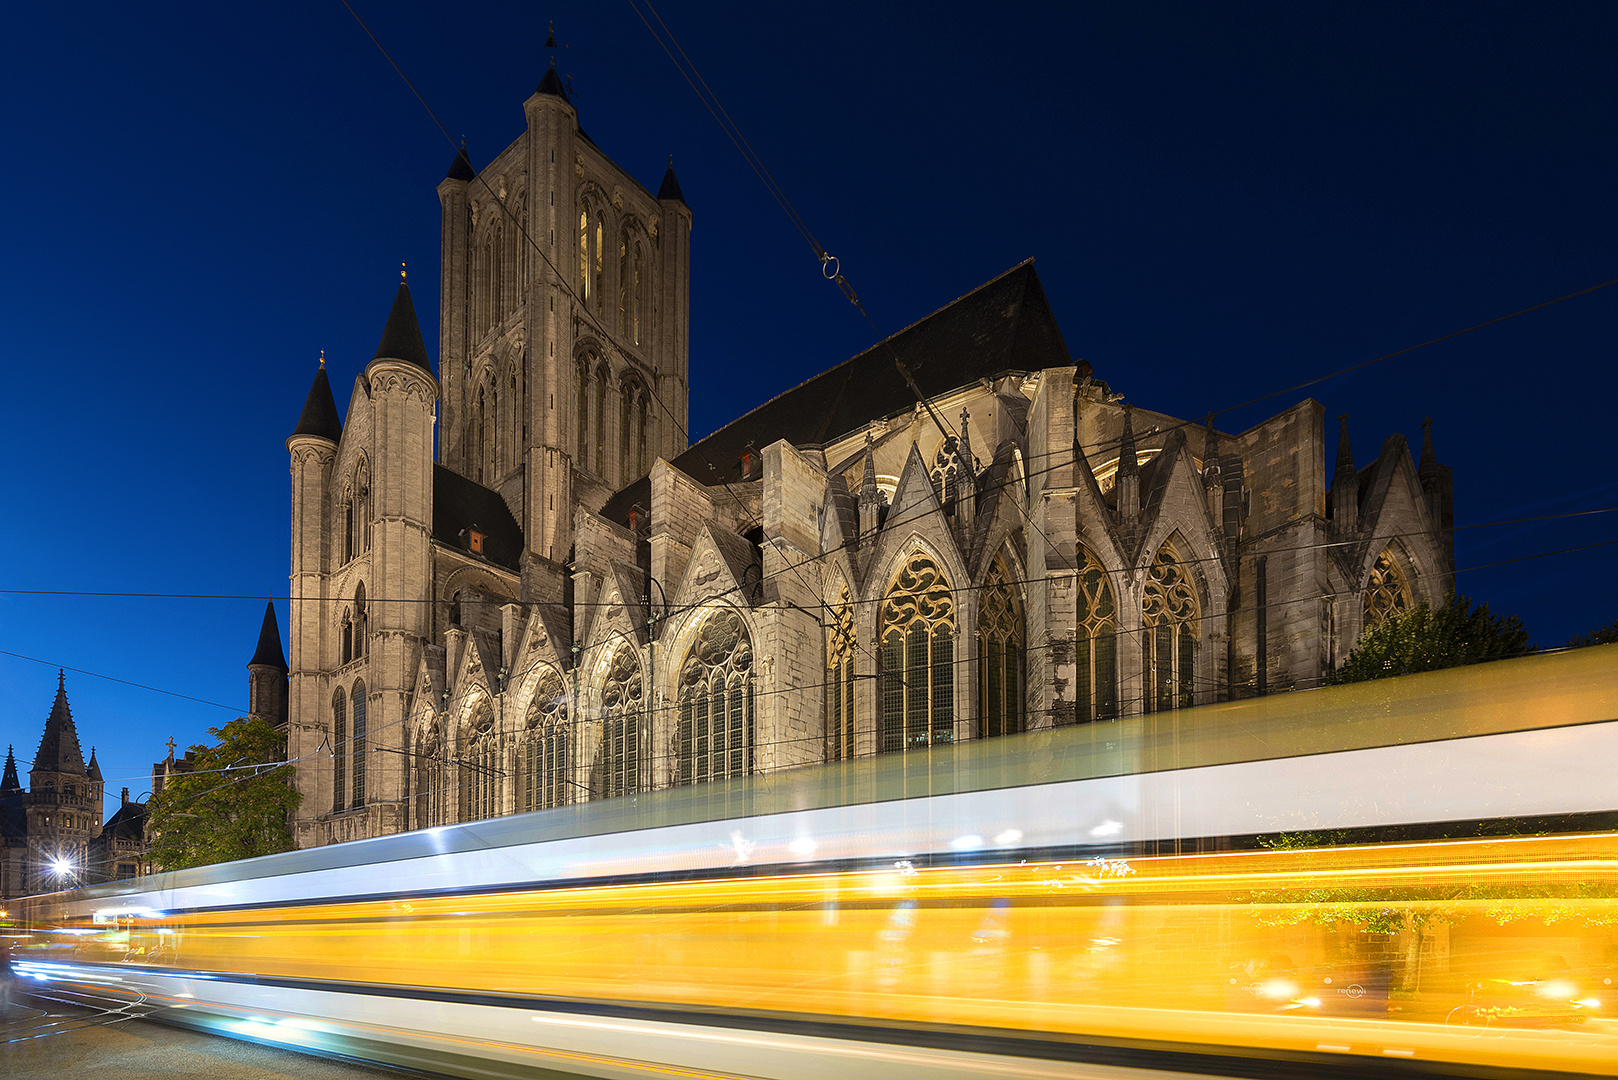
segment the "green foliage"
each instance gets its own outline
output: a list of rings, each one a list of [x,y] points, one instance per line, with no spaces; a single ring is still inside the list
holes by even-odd
[[[1491,614],[1486,603],[1473,608],[1468,597],[1451,594],[1437,610],[1423,603],[1414,609],[1385,619],[1365,632],[1341,668],[1330,678],[1333,683],[1348,683],[1503,659],[1533,653],[1527,630],[1515,616],[1499,617]]]
[[[259,717],[239,718],[208,733],[219,741],[214,746],[192,745],[194,772],[173,774],[148,805],[149,858],[162,870],[174,870],[254,857],[292,849],[293,844],[288,822],[301,797],[291,786],[293,767],[283,763],[286,743],[272,724]]]
[[[1575,636],[1568,643],[1569,648],[1579,648],[1603,644],[1618,643],[1618,619],[1612,623],[1595,630],[1588,634]]]

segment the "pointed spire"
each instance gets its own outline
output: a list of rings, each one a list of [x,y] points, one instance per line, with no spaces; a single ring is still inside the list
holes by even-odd
[[[874,447],[871,435],[867,433],[865,448],[862,480],[858,503],[859,509],[859,531],[862,536],[869,535],[876,531],[879,516],[880,492],[877,486],[874,462]]]
[[[446,179],[464,182],[469,182],[475,178],[476,173],[472,165],[463,140],[462,144],[447,173]]]
[[[536,89],[537,94],[559,97],[565,102],[572,103],[567,90],[556,70],[554,58],[552,58],[550,66]]]
[[[3,775],[0,775],[0,799],[22,794],[14,753],[13,746],[8,746]]]
[[[401,272],[400,284],[377,350],[372,360],[391,359],[415,365],[432,375],[432,369],[408,287]]]
[[[311,435],[337,442],[341,438],[342,426],[324,363],[324,354],[322,351],[320,364],[292,436]]]
[[[1418,473],[1424,484],[1428,483],[1428,477],[1437,477],[1440,467],[1437,462],[1432,439],[1431,431],[1433,423],[1432,417],[1428,416],[1422,422],[1423,436]]]
[[[86,768],[70,707],[65,692],[65,673],[59,670],[59,684],[57,693],[47,720],[31,772],[85,774]]]
[[[282,672],[289,670],[285,659],[273,601],[267,601],[256,650],[247,666],[251,668],[257,666],[267,666]]]
[[[1357,475],[1352,456],[1348,426],[1349,414],[1340,414],[1340,436],[1334,473],[1334,477],[1352,477]]]
[[[97,761],[95,748],[92,746],[92,753],[86,770],[89,778],[93,781],[99,783],[103,780],[102,774]]]
[[[554,32],[554,20],[548,22],[548,35],[544,45],[545,48],[554,49],[558,47]]]
[[[673,158],[671,153],[667,170],[660,186],[657,197],[661,201],[675,201],[687,205],[674,171]]]
[[[1120,441],[1120,452],[1115,484],[1117,511],[1121,522],[1128,524],[1134,521],[1139,511],[1139,469],[1132,423],[1132,406],[1125,404],[1123,429]]]
[[[1222,483],[1222,466],[1218,445],[1218,435],[1214,425],[1214,413],[1210,412],[1207,417],[1204,436],[1203,459],[1203,485],[1209,488]]]

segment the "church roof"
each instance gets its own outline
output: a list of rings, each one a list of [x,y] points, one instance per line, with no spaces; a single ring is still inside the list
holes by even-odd
[[[671,200],[686,204],[683,194],[674,171],[673,165],[671,160],[657,194],[658,200]]]
[[[326,370],[322,363],[315,376],[292,436],[313,435],[336,442],[340,439],[342,427]]]
[[[912,408],[917,399],[896,366],[896,360],[906,364],[924,395],[936,396],[1002,373],[1078,365],[1080,378],[1090,374],[1089,364],[1071,358],[1030,259],[864,352],[783,393],[696,443],[672,462],[686,474],[709,485],[738,480],[740,455],[749,446],[762,447],[782,438],[799,447],[826,445],[866,424]],[[649,505],[650,481],[643,479],[611,497],[602,512],[610,520],[622,522],[633,504]]]
[[[0,775],[0,798],[4,798],[21,793],[21,786],[17,770],[13,747],[8,746],[3,775]]]
[[[65,675],[59,671],[59,686],[35,758],[31,772],[56,772],[86,775],[86,768],[74,722],[65,693]]]
[[[467,531],[474,528],[484,534],[482,556],[490,562],[513,571],[520,570],[520,558],[524,542],[521,528],[500,494],[459,474],[440,464],[434,463],[433,540],[464,553],[469,551]]]
[[[92,753],[86,769],[87,775],[94,781],[98,782],[102,781],[103,777],[96,758],[95,748],[92,746]]]
[[[432,368],[407,285],[401,281],[377,350],[373,359],[393,359],[413,364],[432,374]]]
[[[475,171],[463,144],[449,168],[446,179],[468,182],[475,178]]]
[[[266,606],[256,650],[247,667],[268,666],[283,672],[288,670],[282,647],[280,633],[273,603],[269,601]]]
[[[148,809],[147,803],[127,801],[127,789],[125,789],[126,800],[103,827],[101,837],[106,838],[122,837],[139,840],[143,838]]]
[[[569,95],[555,68],[553,61],[536,89],[536,93],[560,97],[565,101],[571,103]]]

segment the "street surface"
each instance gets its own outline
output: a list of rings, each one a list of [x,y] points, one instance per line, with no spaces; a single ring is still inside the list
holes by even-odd
[[[394,1080],[419,1074],[350,1064],[135,1019],[59,1001],[22,998],[0,1025],[0,1077],[28,1080],[59,1080],[71,1076],[99,1076],[124,1080],[171,1080],[176,1077],[204,1077],[213,1080]]]

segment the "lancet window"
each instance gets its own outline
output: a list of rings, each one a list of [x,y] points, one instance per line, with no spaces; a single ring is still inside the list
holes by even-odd
[[[1003,555],[996,555],[980,595],[978,638],[979,680],[979,708],[978,737],[989,737],[1020,732],[1024,727],[1023,693],[1025,645],[1025,626],[1019,590],[1012,584]]]
[[[595,455],[594,464],[597,475],[606,476],[606,436],[607,400],[610,372],[604,362],[597,370],[595,388],[596,392],[595,409],[596,420],[595,437]]]
[[[949,584],[931,557],[919,549],[907,556],[881,603],[879,627],[883,752],[901,751],[953,742],[955,609]]]
[[[528,711],[520,757],[521,775],[518,804],[522,811],[531,811],[568,803],[568,707],[566,690],[560,674],[551,668],[545,670]]]
[[[620,457],[622,465],[621,481],[626,484],[645,474],[646,430],[648,407],[648,394],[637,379],[628,379],[623,384],[621,396]]]
[[[1145,700],[1146,712],[1191,706],[1194,698],[1196,641],[1199,615],[1195,586],[1171,545],[1165,544],[1155,557],[1148,574],[1142,605],[1146,683]]]
[[[828,760],[849,760],[855,756],[855,710],[854,689],[856,632],[852,605],[848,588],[844,584],[834,610],[833,621],[828,633],[825,698],[827,709],[826,723]]]
[[[588,359],[578,365],[577,379],[578,385],[577,418],[578,441],[577,460],[581,467],[588,467],[589,431],[589,411],[590,399],[589,386],[591,374]]]
[[[596,790],[606,797],[633,794],[639,790],[639,740],[640,722],[644,709],[644,694],[640,666],[632,647],[620,646],[611,660],[602,694],[602,723],[600,753],[600,775]]]
[[[502,771],[499,758],[499,734],[495,727],[492,709],[487,699],[480,699],[463,728],[460,751],[461,797],[461,821],[480,820],[495,816],[498,812],[498,780]]]
[[[347,525],[348,529],[348,554],[351,559],[370,550],[371,543],[371,516],[368,466],[362,461],[355,474],[351,498],[348,503]]]
[[[347,704],[343,689],[339,688],[334,695],[332,703],[332,717],[331,748],[333,760],[333,791],[332,812],[337,813],[347,808],[346,766],[349,750],[347,722]]]
[[[1412,605],[1409,589],[1402,572],[1393,557],[1391,549],[1384,549],[1378,556],[1372,567],[1363,600],[1364,612],[1364,626],[1368,628],[1392,616],[1401,614],[1411,609]]]
[[[353,608],[353,659],[361,659],[367,654],[367,623],[366,596],[363,582],[356,586]]]
[[[685,784],[743,776],[753,771],[753,648],[745,627],[738,613],[721,609],[704,617],[679,673],[679,782]]]
[[[351,746],[352,799],[350,805],[357,808],[365,804],[367,740],[367,699],[364,681],[355,681],[351,698],[352,731]]]
[[[415,780],[413,799],[416,829],[442,822],[442,786],[443,744],[442,729],[436,719],[430,727],[417,735],[413,760]]]
[[[1075,690],[1075,718],[1078,723],[1117,716],[1117,610],[1109,577],[1092,552],[1080,545],[1077,552],[1080,557],[1076,593]]]

